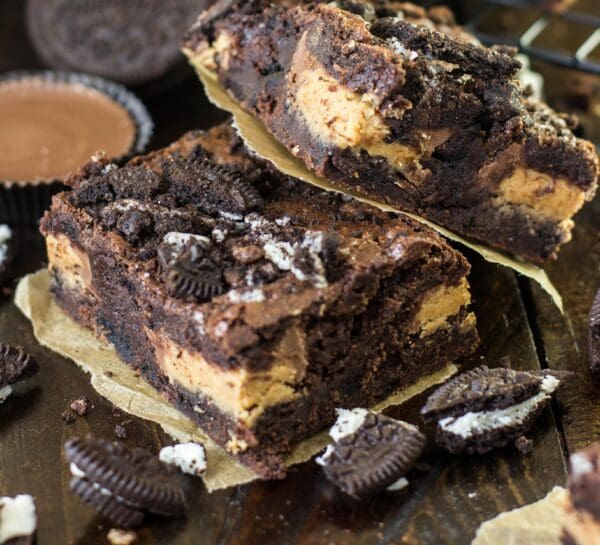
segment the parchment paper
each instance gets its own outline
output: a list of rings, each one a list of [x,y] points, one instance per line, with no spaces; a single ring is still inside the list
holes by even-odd
[[[82,369],[91,375],[91,383],[96,391],[122,410],[142,418],[156,422],[171,436],[179,441],[194,441],[202,443],[207,451],[208,468],[203,478],[208,490],[212,491],[246,483],[258,478],[251,471],[242,466],[199,430],[193,422],[169,404],[149,385],[141,378],[135,376],[133,370],[119,359],[115,350],[108,342],[100,340],[90,331],[70,319],[54,302],[49,290],[50,277],[47,271],[43,270],[23,278],[18,285],[15,297],[16,306],[32,321],[35,336],[41,344],[72,360]],[[394,394],[373,408],[378,411],[393,405],[398,405],[422,392],[431,386],[445,381],[456,372],[456,366],[450,365],[441,371],[427,377],[409,387]],[[324,432],[298,445],[287,461],[288,465],[304,462],[323,449],[329,441],[328,434]]]
[[[555,487],[544,499],[524,507],[504,513],[482,524],[477,533],[472,545],[561,545],[562,521],[562,505],[568,493],[564,488]]]
[[[317,186],[325,190],[348,194],[361,201],[387,211],[403,214],[430,227],[448,239],[460,243],[476,252],[489,262],[508,267],[538,283],[550,296],[562,314],[563,305],[561,296],[543,269],[531,263],[512,257],[507,254],[468,240],[423,218],[367,198],[351,191],[343,190],[308,170],[304,163],[295,157],[279,142],[270,134],[261,120],[244,110],[218,81],[212,66],[212,55],[210,51],[201,56],[194,56],[193,52],[184,50],[201,79],[208,97],[216,106],[232,114],[235,127],[248,146],[259,156],[271,162],[281,171],[286,174]]]

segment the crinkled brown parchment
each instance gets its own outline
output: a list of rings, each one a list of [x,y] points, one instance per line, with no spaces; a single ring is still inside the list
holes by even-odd
[[[235,127],[248,146],[260,157],[271,162],[281,171],[286,174],[329,191],[346,193],[361,201],[387,211],[403,214],[430,227],[445,237],[472,249],[489,262],[508,267],[538,283],[550,296],[558,308],[563,312],[562,298],[544,270],[537,266],[486,246],[472,242],[426,219],[392,207],[383,203],[372,200],[353,192],[342,190],[308,170],[304,163],[294,156],[270,134],[261,120],[244,110],[218,81],[212,66],[212,52],[208,50],[205,55],[196,58],[192,52],[186,51],[204,86],[208,98],[217,106],[232,114]]]
[[[81,369],[90,374],[92,384],[96,391],[122,410],[148,420],[158,423],[171,436],[179,441],[194,441],[202,443],[207,450],[208,468],[203,478],[209,491],[225,488],[246,483],[258,478],[252,472],[238,463],[198,429],[194,423],[168,403],[149,385],[142,379],[135,376],[133,370],[119,359],[113,347],[105,341],[100,340],[90,331],[71,320],[54,302],[49,290],[50,277],[47,271],[43,270],[23,278],[17,288],[15,301],[20,310],[30,319],[37,339],[41,344],[74,361]],[[393,405],[398,405],[434,385],[445,381],[456,372],[456,366],[450,365],[444,369],[403,390],[397,392],[373,408],[379,411]],[[287,461],[288,465],[304,462],[323,449],[328,442],[327,432],[324,432],[299,444]]]
[[[561,545],[562,521],[562,507],[568,493],[564,488],[555,487],[546,497],[539,501],[521,508],[501,514],[494,518],[482,524],[477,533],[472,545]]]

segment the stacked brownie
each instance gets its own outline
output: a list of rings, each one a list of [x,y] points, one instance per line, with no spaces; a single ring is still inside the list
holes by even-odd
[[[418,214],[464,235],[539,263],[555,257],[560,245],[570,240],[574,214],[595,194],[599,164],[593,144],[572,135],[572,120],[527,97],[516,78],[520,63],[500,49],[483,48],[456,25],[446,9],[423,10],[405,3],[345,1],[325,3],[292,1],[278,2],[221,0],[203,14],[188,34],[184,49],[194,65],[214,68],[221,83],[245,109],[262,120],[270,132],[311,170],[341,187]]]
[[[97,156],[69,180],[71,190],[56,196],[41,225],[46,238],[55,300],[73,318],[113,344],[119,355],[214,439],[262,477],[281,477],[285,472],[284,457],[298,442],[335,421],[335,409],[370,405],[471,353],[477,342],[474,315],[469,311],[468,262],[437,235],[419,224],[283,176],[247,152],[228,124],[204,133],[189,133],[166,149],[133,160],[121,168]]]

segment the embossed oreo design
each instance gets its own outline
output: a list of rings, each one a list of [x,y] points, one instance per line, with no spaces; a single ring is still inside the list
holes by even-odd
[[[552,395],[560,388],[568,374],[554,371],[518,371],[503,368],[491,369],[483,366],[462,374],[442,386],[431,395],[421,413],[427,422],[435,422],[437,426],[437,441],[451,453],[467,452],[483,454],[497,447],[503,446],[526,434],[551,399]]]
[[[85,439],[78,438],[68,441],[64,447],[66,457],[69,463],[72,476],[70,483],[71,490],[84,501],[96,509],[118,526],[125,528],[136,526],[142,523],[145,513],[167,516],[182,516],[185,512],[186,506],[185,497],[181,482],[176,473],[160,462],[158,458],[140,449],[129,449],[121,443],[111,443],[107,441],[89,437]]]
[[[330,430],[330,434],[334,441],[316,461],[323,466],[326,477],[345,493],[356,498],[364,497],[385,489],[399,490],[408,484],[404,477],[421,455],[425,442],[425,437],[416,427],[404,422],[396,420],[362,409],[338,410],[338,420]]]

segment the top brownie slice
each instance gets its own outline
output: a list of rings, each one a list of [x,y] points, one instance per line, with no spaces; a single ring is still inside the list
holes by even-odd
[[[207,63],[242,106],[262,119],[271,133],[312,170],[340,186],[421,215],[459,233],[540,263],[556,256],[559,246],[570,239],[574,214],[593,196],[597,185],[598,161],[593,145],[572,135],[572,120],[527,97],[515,76],[521,64],[503,51],[483,47],[455,24],[449,11],[439,8],[427,11],[408,4],[393,2],[368,3],[347,1],[328,3],[239,1],[222,1],[203,14],[186,38],[185,51],[194,63]]]
[[[371,405],[473,351],[477,341],[474,315],[469,311],[468,262],[431,230],[410,221],[280,175],[248,152],[227,125],[204,133],[190,133],[168,148],[133,160],[121,169],[97,157],[69,180],[72,189],[55,197],[51,209],[42,220],[56,300],[72,317],[111,341],[123,359],[135,367],[218,442],[264,477],[282,476],[284,455],[299,441],[335,421],[335,408]]]

